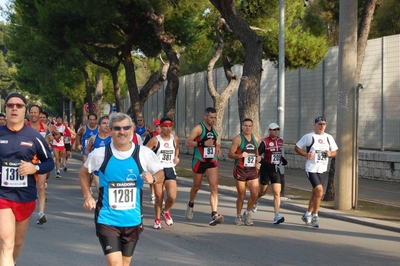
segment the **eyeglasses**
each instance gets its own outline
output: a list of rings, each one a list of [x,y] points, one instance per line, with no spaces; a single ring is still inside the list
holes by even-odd
[[[269,129],[272,131],[280,131],[280,128],[275,128],[277,129]]]
[[[8,103],[7,102],[6,107],[11,109],[15,106],[18,108],[16,109],[21,109],[26,106],[24,104],[16,103]]]
[[[126,131],[129,130],[132,126],[133,125],[129,125],[127,126],[121,126],[123,127],[119,126],[114,126],[113,125],[112,130],[117,131],[121,131],[122,128],[125,132]]]

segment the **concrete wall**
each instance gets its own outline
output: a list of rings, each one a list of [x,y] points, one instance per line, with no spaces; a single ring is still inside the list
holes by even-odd
[[[391,152],[368,150],[359,150],[359,178],[374,179],[388,181],[400,182],[400,157],[398,152]],[[300,169],[304,170],[305,162],[305,158],[297,154],[294,150],[294,145],[285,145],[285,157],[289,164],[284,168],[293,169]],[[230,149],[231,142],[227,141],[222,141],[221,146],[223,155],[219,160],[233,161],[227,157],[229,147]],[[193,148],[186,148],[185,143],[186,139],[180,138],[180,148],[182,154],[193,154]]]

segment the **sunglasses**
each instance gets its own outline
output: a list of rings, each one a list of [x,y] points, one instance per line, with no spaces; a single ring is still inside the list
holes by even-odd
[[[112,130],[117,131],[121,131],[122,128],[124,131],[130,130],[129,129],[133,126],[129,125],[127,126],[121,126],[123,127],[119,126],[114,126],[113,125]]]
[[[7,102],[6,107],[11,109],[15,106],[19,109],[21,109],[26,106],[24,104],[16,103],[8,103]]]
[[[275,128],[277,129],[269,129],[272,131],[280,131],[280,128]]]
[[[326,125],[326,123],[319,123],[317,124],[321,126],[322,125]]]

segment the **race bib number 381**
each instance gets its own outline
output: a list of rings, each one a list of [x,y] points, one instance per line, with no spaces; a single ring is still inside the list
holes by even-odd
[[[109,201],[110,207],[117,210],[121,210],[134,209],[136,208],[136,192],[137,190],[136,185],[136,181],[123,181],[119,182],[110,182],[108,190],[109,194]]]

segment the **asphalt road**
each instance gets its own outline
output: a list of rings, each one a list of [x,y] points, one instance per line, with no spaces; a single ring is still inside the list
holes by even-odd
[[[303,224],[300,218],[303,213],[283,206],[281,213],[286,221],[279,225],[272,225],[273,210],[270,204],[261,204],[258,212],[253,214],[254,226],[234,226],[235,206],[235,192],[227,188],[221,188],[219,203],[219,212],[225,216],[225,223],[214,227],[208,225],[210,217],[209,194],[206,187],[198,193],[195,204],[193,221],[185,220],[184,213],[189,195],[191,181],[179,179],[178,200],[171,212],[175,224],[169,227],[163,224],[161,231],[152,229],[154,214],[152,206],[148,202],[149,190],[145,189],[144,219],[145,229],[137,246],[131,265],[296,265],[324,264],[329,265],[397,265],[400,260],[400,233],[362,225],[342,219],[321,215],[319,229],[312,228]],[[83,201],[78,180],[78,172],[81,162],[71,158],[68,172],[60,179],[55,179],[53,173],[48,183],[48,201],[46,207],[48,222],[42,226],[36,225],[37,211],[33,216],[26,237],[25,247],[17,262],[17,266],[54,265],[58,266],[65,265],[106,265],[98,240],[95,235],[92,211],[87,211],[82,208]]]

